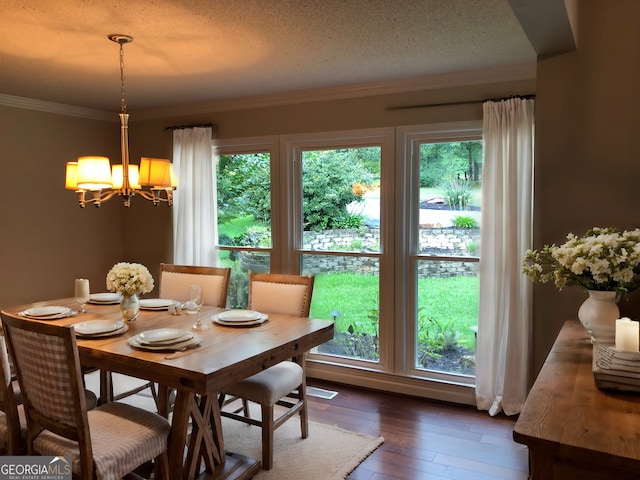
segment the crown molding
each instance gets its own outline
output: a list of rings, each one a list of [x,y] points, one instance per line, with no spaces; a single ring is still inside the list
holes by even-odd
[[[63,115],[83,118],[102,121],[108,121],[115,122],[119,121],[118,115],[111,112],[63,104],[41,100],[15,96],[0,93],[0,106],[4,106],[37,111]]]
[[[369,96],[393,94],[495,83],[536,79],[536,62],[495,68],[420,77],[400,80],[301,90],[279,94],[263,95],[221,100],[191,104],[138,110],[134,112],[137,121],[215,112],[259,108],[365,97]],[[118,122],[117,113],[4,94],[0,94],[0,106],[6,106],[103,121]]]
[[[293,91],[280,94],[264,95],[212,101],[193,104],[139,110],[135,112],[136,120],[148,120],[168,117],[236,110],[259,108],[315,102],[350,99],[370,96],[403,93],[416,91],[469,86],[512,81],[532,80],[536,78],[536,62],[514,65],[478,70],[426,76],[392,81],[359,84]]]

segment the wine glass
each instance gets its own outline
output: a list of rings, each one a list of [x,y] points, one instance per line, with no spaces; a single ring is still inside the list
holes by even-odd
[[[196,330],[205,330],[209,328],[209,325],[203,324],[200,317],[200,310],[203,304],[202,285],[191,285],[190,290],[190,307],[194,309],[197,313],[197,319],[192,328]]]
[[[80,305],[79,313],[86,313],[86,304],[90,298],[90,287],[88,279],[75,279],[75,294],[76,302]]]

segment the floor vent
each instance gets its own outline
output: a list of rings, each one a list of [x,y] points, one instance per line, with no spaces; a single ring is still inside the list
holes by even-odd
[[[307,395],[325,399],[332,399],[339,393],[337,392],[328,390],[310,386],[307,386]]]

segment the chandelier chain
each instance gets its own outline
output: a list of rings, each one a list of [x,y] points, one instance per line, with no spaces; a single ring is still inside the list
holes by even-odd
[[[121,112],[126,114],[127,110],[126,94],[125,87],[124,63],[124,52],[123,43],[120,43],[120,68],[121,90]]]

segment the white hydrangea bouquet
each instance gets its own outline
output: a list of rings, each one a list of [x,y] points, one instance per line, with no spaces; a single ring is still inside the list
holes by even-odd
[[[106,286],[109,291],[116,292],[124,296],[138,295],[150,292],[154,287],[154,281],[149,271],[145,266],[138,263],[131,263],[121,262],[114,265],[107,275],[106,280]]]
[[[603,291],[615,291],[622,294],[627,293],[640,287],[640,229],[621,232],[614,228],[606,228],[594,227],[581,237],[568,233],[566,242],[562,246],[546,245],[540,250],[528,250],[523,260],[522,271],[535,282],[546,282],[552,279],[559,290],[566,286],[579,286],[588,290]]]

